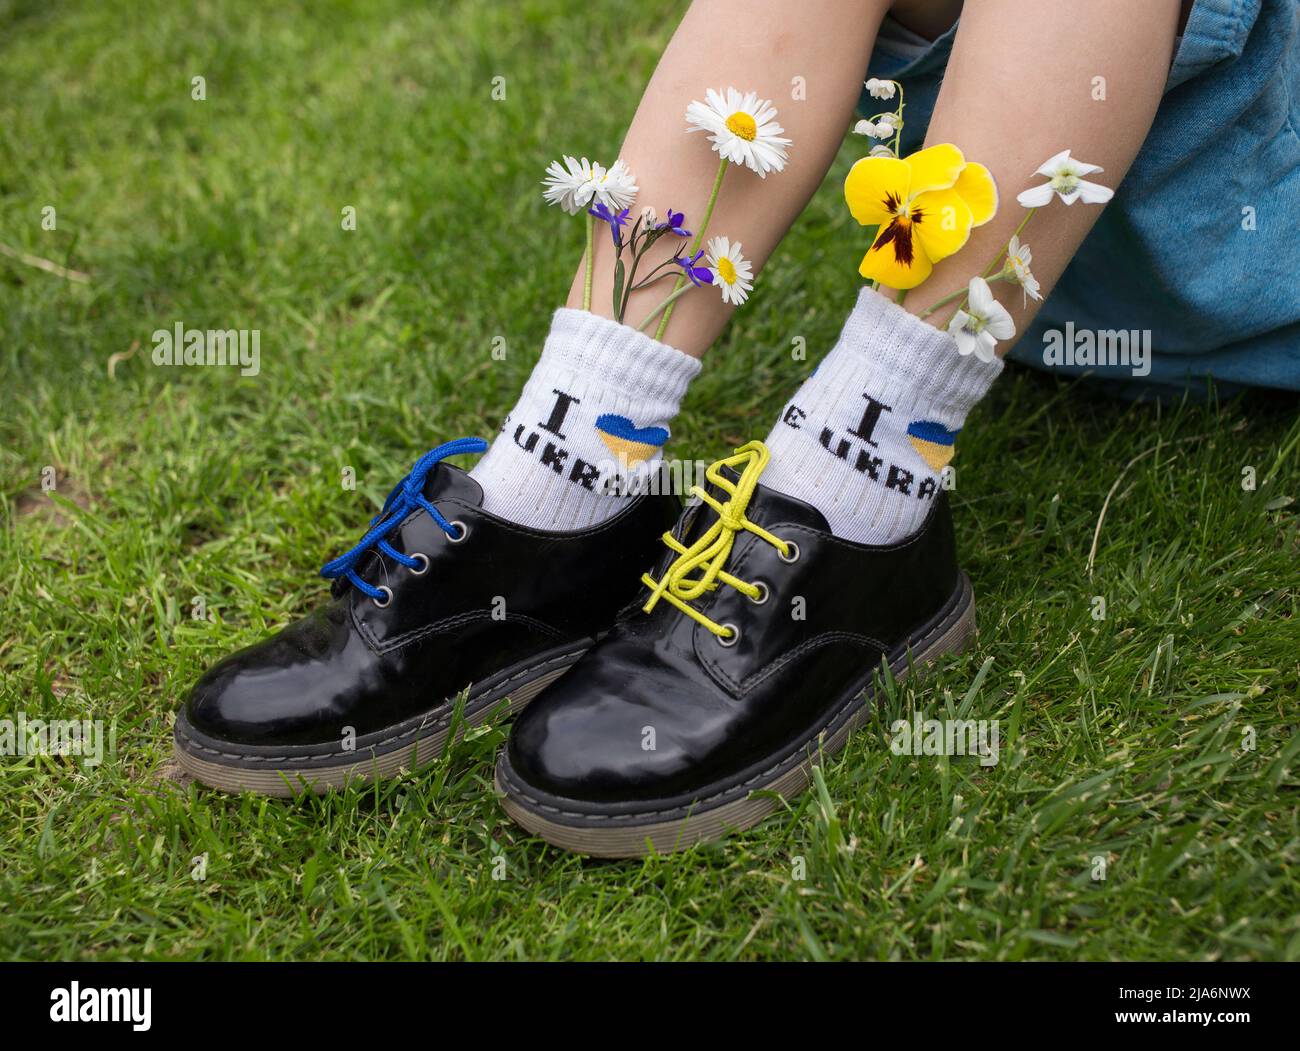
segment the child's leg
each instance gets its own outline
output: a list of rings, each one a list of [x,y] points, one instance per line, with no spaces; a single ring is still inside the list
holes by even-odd
[[[695,0],[671,41],[645,91],[619,156],[627,160],[641,187],[633,213],[650,204],[662,217],[669,207],[685,213],[692,230],[704,211],[719,159],[702,134],[686,134],[685,111],[691,100],[704,98],[705,88],[732,85],[772,100],[785,136],[793,141],[785,171],[761,179],[749,171],[731,171],[708,229],[743,243],[745,255],[758,267],[766,260],[821,183],[851,123],[875,37],[890,0],[845,3],[841,0],[755,0],[738,5],[728,0]],[[672,345],[698,358],[717,337],[732,312],[716,293],[687,295],[676,307],[666,335]],[[605,317],[611,315],[613,248],[607,237],[598,239],[591,310]],[[666,294],[662,284],[632,295],[626,319],[636,326]],[[574,279],[568,306],[582,303],[582,269]]]
[[[916,315],[964,285],[1008,241],[1026,212],[1015,201],[1016,194],[1044,180],[1033,172],[1050,157],[1069,147],[1075,158],[1104,167],[1104,173],[1089,177],[1111,188],[1117,187],[1145,140],[1160,101],[1170,65],[1181,6],[1180,0],[1088,0],[998,0],[965,5],[948,67],[927,134],[926,145],[950,142],[991,169],[1002,196],[996,218],[973,232],[967,247],[937,265],[927,283],[908,294],[905,308]],[[1021,239],[1032,246],[1032,268],[1046,298],[1101,213],[1097,206],[1077,202],[1068,208],[1057,203],[1037,213]],[[995,282],[995,295],[1011,313],[1019,333],[1025,331],[1039,308],[1017,288]],[[929,317],[931,324],[945,325],[954,310],[946,308]],[[998,353],[1010,350],[1013,340],[999,343]],[[1094,97],[1104,85],[1104,101]]]
[[[753,442],[728,460],[736,482],[720,482],[674,548],[680,558],[645,581],[651,590],[643,618],[618,624],[568,675],[540,696],[517,722],[496,770],[507,812],[525,828],[564,848],[616,858],[677,849],[752,825],[811,780],[815,757],[836,752],[875,691],[864,682],[883,661],[896,673],[963,646],[973,630],[973,595],[956,562],[948,509],[935,480],[967,412],[997,376],[1002,362],[959,353],[952,336],[908,313],[963,285],[1009,237],[1018,219],[1013,197],[1043,160],[1069,146],[1085,161],[1104,164],[1112,186],[1137,152],[1161,91],[1175,24],[1177,0],[1075,0],[981,0],[968,6],[930,138],[955,143],[995,171],[1007,202],[1002,217],[906,301],[907,310],[866,288],[845,325],[840,341],[789,404],[764,448]],[[1032,234],[1041,276],[1049,288],[1088,229],[1095,205],[1050,208]],[[1110,104],[1090,110],[1092,76],[1108,75]],[[842,541],[886,542],[908,538],[882,549]]]
[[[791,145],[785,170],[762,178],[743,168],[729,172],[709,229],[742,243],[746,257],[760,267],[821,182],[848,128],[877,30],[889,0],[807,0],[794,7],[786,0],[753,0],[741,6],[721,0],[695,0],[675,34],[645,92],[619,156],[627,162],[640,187],[633,211],[652,206],[661,218],[670,209],[685,213],[687,228],[698,230],[718,165],[705,135],[687,133],[685,109],[707,89],[734,86],[772,100]],[[604,226],[597,231],[591,313],[572,309],[557,313],[543,356],[491,449],[471,473],[485,490],[485,509],[527,525],[553,530],[586,526],[610,516],[621,505],[603,494],[590,466],[611,463],[616,449],[631,449],[643,462],[654,463],[688,384],[699,369],[698,358],[720,332],[731,312],[715,289],[699,289],[678,301],[662,343],[635,329],[673,286],[667,280],[632,294],[624,326],[612,321],[613,248]],[[642,272],[682,247],[682,241],[669,235],[646,257]],[[582,304],[583,274],[580,266],[568,306]]]
[[[995,219],[975,230],[965,248],[937,265],[929,279],[908,293],[904,308],[914,316],[967,285],[1008,242],[1026,213],[1016,200],[1017,193],[1045,181],[1033,172],[1049,158],[1068,147],[1079,160],[1103,166],[1106,172],[1089,177],[1112,188],[1119,183],[1147,135],[1166,80],[1180,8],[1179,0],[1090,0],[993,0],[965,6],[926,144],[952,143],[993,172],[1002,201]],[[889,543],[912,533],[926,515],[939,473],[953,455],[955,438],[968,412],[997,377],[1001,363],[959,356],[944,329],[959,305],[947,305],[922,322],[865,291],[834,350],[792,399],[768,440],[774,459],[765,482],[819,507],[837,535],[860,542]],[[1037,213],[1022,239],[1032,247],[1032,270],[1047,296],[1100,213],[1098,204],[1054,202]],[[1023,332],[1038,308],[1018,287],[997,281],[991,287]],[[1095,77],[1105,77],[1105,101],[1094,100]],[[1003,340],[996,349],[1004,354],[1015,341]]]

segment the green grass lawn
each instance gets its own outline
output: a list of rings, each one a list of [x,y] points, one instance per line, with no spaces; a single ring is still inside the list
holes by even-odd
[[[428,769],[383,786],[297,801],[225,797],[180,780],[171,758],[172,716],[189,685],[212,660],[283,625],[324,596],[318,566],[356,541],[381,497],[425,448],[461,434],[490,435],[528,373],[577,260],[581,225],[543,207],[538,186],[545,163],[562,151],[610,158],[682,4],[453,3],[197,4],[0,0],[0,243],[91,275],[79,283],[0,256],[0,603],[0,718],[93,718],[115,729],[116,752],[95,768],[57,756],[0,758],[0,957],[18,958],[1300,959],[1300,739],[1296,735],[1300,672],[1300,429],[1293,401],[1259,397],[1217,406],[1126,406],[1072,384],[1010,369],[964,433],[954,500],[964,562],[976,586],[981,628],[976,649],[893,691],[875,722],[824,768],[824,786],[756,829],[718,846],[638,863],[588,862],[550,849],[511,825],[491,792],[491,764],[506,727],[489,726]],[[767,431],[784,399],[832,341],[854,292],[861,239],[835,188],[851,160],[848,148],[693,387],[674,436],[677,456],[709,459]],[[260,374],[153,366],[150,333],[176,324],[261,330]],[[1001,762],[893,755],[889,723],[916,712],[1001,720]],[[791,361],[792,337],[805,337],[813,362]],[[191,99],[191,77],[206,77],[206,101]]]

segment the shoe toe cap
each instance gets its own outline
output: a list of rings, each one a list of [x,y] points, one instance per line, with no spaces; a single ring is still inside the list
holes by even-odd
[[[338,647],[325,637],[331,626],[326,619],[313,615],[262,642],[230,655],[209,669],[194,685],[183,708],[187,728],[214,740],[249,745],[283,745],[327,741],[336,736],[338,717],[346,710],[346,690],[354,689],[362,677],[348,667],[350,647],[345,638]]]
[[[287,724],[292,722],[284,688],[288,677],[273,663],[262,659],[261,647],[253,647],[225,659],[207,671],[192,688],[184,707],[184,716],[189,728],[213,739],[244,744],[274,744]],[[300,696],[296,690],[291,696]]]
[[[658,799],[688,790],[703,766],[701,760],[710,743],[706,711],[709,699],[684,695],[684,681],[653,665],[643,665],[633,674],[613,654],[597,650],[533,702],[515,722],[507,749],[507,760],[514,777],[524,785],[561,799],[597,804]]]

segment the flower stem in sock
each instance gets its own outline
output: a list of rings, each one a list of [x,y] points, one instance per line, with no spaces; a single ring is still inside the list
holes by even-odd
[[[988,278],[993,272],[1006,254],[1006,246],[1004,245],[997,253],[992,261],[986,269],[982,272],[981,276]],[[1027,213],[1017,228],[1013,236],[1018,237],[1024,230],[1030,220],[1036,212],[1037,208],[1030,208]],[[1008,239],[1008,245],[1011,239]]]
[[[964,301],[968,294],[968,288],[962,288],[939,300],[926,310],[917,316],[921,319],[925,319],[947,304],[959,299],[963,300],[961,307],[966,306]],[[981,272],[981,276],[992,282],[1001,279],[997,276],[992,276],[998,265],[1006,255],[1006,246],[1002,246],[998,251],[989,265]],[[1018,237],[1025,228],[1037,209],[1029,209],[1026,215],[1017,228],[1013,236]]]
[[[584,280],[583,309],[590,311],[593,285],[593,274],[592,269],[594,250],[594,220],[589,211],[586,216],[586,239],[584,255]]]
[[[683,287],[677,287],[660,303],[654,308],[638,327],[638,331],[644,331],[647,327],[661,311],[670,310],[675,301],[683,295],[692,290],[693,286],[688,285]]]
[[[729,162],[723,157],[720,161],[715,179],[702,221],[689,253],[693,257],[700,248],[702,243],[717,200],[724,176]],[[667,301],[667,307],[655,334],[655,339],[661,341],[671,316],[673,299],[682,289],[688,279],[683,275],[678,278],[674,291],[674,296]],[[652,318],[662,307],[651,313]]]

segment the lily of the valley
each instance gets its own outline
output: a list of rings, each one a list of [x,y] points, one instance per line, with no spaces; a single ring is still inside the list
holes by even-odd
[[[896,83],[891,80],[881,80],[873,77],[867,80],[864,86],[872,97],[880,99],[892,99],[896,91]]]
[[[996,342],[1014,338],[1016,329],[1009,313],[994,297],[987,281],[978,275],[970,280],[967,307],[958,310],[949,323],[948,330],[956,342],[958,351],[962,355],[974,354],[979,360],[990,363],[994,360]]]
[[[882,114],[876,123],[866,119],[859,120],[854,127],[854,133],[877,139],[888,139],[894,137],[902,123],[895,114]]]
[[[854,218],[863,226],[878,226],[877,236],[862,260],[859,271],[863,277],[896,289],[912,289],[928,278],[935,263],[957,252],[967,243],[971,230],[991,220],[998,207],[997,189],[990,172],[981,164],[966,161],[960,149],[948,143],[926,148],[904,159],[887,156],[872,156],[856,161],[845,181],[845,199]]]
[[[862,119],[855,124],[853,129],[854,133],[873,138],[891,138],[894,133],[894,127],[884,122],[878,124],[866,119]]]
[[[1087,180],[1083,176],[1103,172],[1102,167],[1077,160],[1071,157],[1068,149],[1052,157],[1039,168],[1036,173],[1047,177],[1049,181],[1022,192],[1016,200],[1025,208],[1039,208],[1049,203],[1054,195],[1058,196],[1068,206],[1080,199],[1089,204],[1104,204],[1114,196],[1114,190]]]

